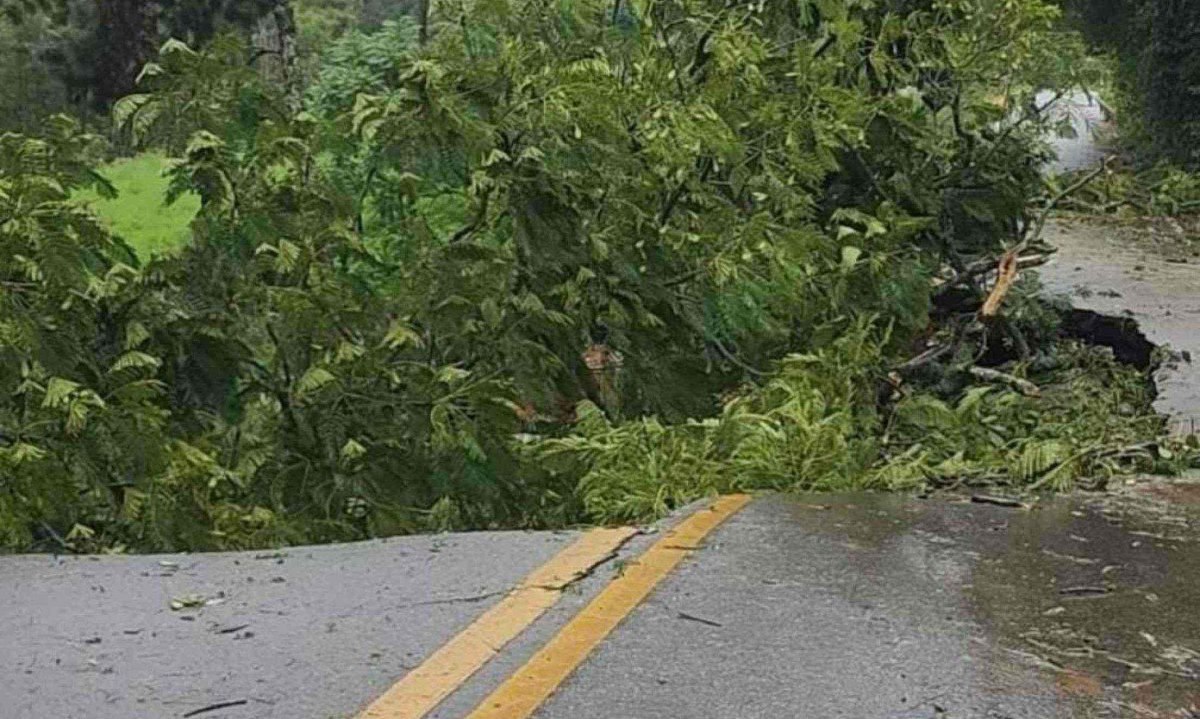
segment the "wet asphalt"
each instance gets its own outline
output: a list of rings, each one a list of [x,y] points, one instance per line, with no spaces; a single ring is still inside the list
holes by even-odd
[[[975,503],[966,498],[922,498],[869,494],[759,498],[720,529],[639,607],[540,711],[541,719],[744,719],[788,717],[1053,719],[1095,717],[1169,717],[1200,700],[1200,517],[1188,503],[1200,501],[1200,487],[1180,484],[1118,498],[1097,495],[1052,499],[1026,510]],[[262,554],[86,558],[0,557],[0,717],[15,719],[129,719],[177,717],[224,702],[241,703],[199,714],[206,719],[347,718],[498,600],[504,591],[574,538],[574,534],[487,533],[413,538]],[[433,714],[439,719],[463,717],[617,573],[617,562],[598,571]],[[171,609],[170,602],[193,592],[222,601],[200,608]],[[655,537],[641,536],[618,561],[629,561]]]
[[[241,702],[199,715],[207,719],[324,719],[349,716],[465,626],[529,572],[566,546],[576,534],[507,532],[397,538],[392,540],[264,552],[197,555],[77,557],[28,556],[0,557],[0,719],[162,719],[182,716],[220,703]],[[205,602],[205,606],[172,608],[173,602]]]
[[[1177,428],[1190,433],[1200,432],[1200,361],[1200,305],[1200,257],[1173,252],[1170,245],[1157,244],[1118,224],[1110,224],[1064,219],[1047,224],[1045,239],[1058,250],[1053,260],[1039,272],[1047,291],[1066,297],[1071,306],[1114,317],[1131,318],[1148,340],[1175,353],[1156,373],[1156,410],[1175,418]]]
[[[1182,240],[1182,229],[1167,221],[1159,234],[1145,232],[1148,221],[1131,226],[1066,217],[1049,222],[1043,238],[1058,251],[1049,264],[1038,272],[1048,292],[1064,297],[1071,306],[1113,317],[1133,319],[1148,341],[1171,350],[1175,357],[1161,366],[1156,374],[1157,393],[1156,409],[1175,419],[1174,429],[1190,434],[1200,433],[1200,361],[1200,317],[1200,253]],[[1057,157],[1050,167],[1051,171],[1082,170],[1098,165],[1107,153],[1101,138],[1105,127],[1103,111],[1097,100],[1081,92],[1062,99],[1052,110],[1054,116],[1070,123],[1073,132],[1048,140]],[[1052,96],[1043,92],[1038,101],[1046,103]]]
[[[1084,497],[1054,500],[1027,510],[952,500],[863,494],[760,499],[729,522],[697,557],[666,581],[650,601],[636,612],[538,715],[544,719],[601,719],[837,717],[860,719],[958,718],[1035,719],[1164,716],[1200,700],[1200,592],[1196,518],[1142,508],[1143,500],[1101,503]]]

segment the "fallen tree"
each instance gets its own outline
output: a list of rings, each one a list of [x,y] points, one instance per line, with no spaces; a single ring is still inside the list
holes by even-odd
[[[574,1],[548,10],[540,3],[432,4],[425,29],[394,25],[331,54],[301,113],[247,65],[248,49],[227,37],[200,51],[171,41],[115,115],[136,139],[177,153],[172,193],[197,192],[203,203],[186,250],[142,265],[69,194],[94,183],[95,140],[62,123],[42,137],[0,137],[0,429],[0,539],[6,547],[201,549],[308,542],[444,528],[525,527],[644,518],[706,492],[737,488],[912,487],[966,480],[1063,483],[1119,468],[1102,452],[1079,454],[1080,430],[1131,446],[1157,431],[1134,373],[1058,339],[1054,319],[1016,277],[1040,220],[1043,121],[1033,113],[1014,118],[999,108],[1025,106],[1038,86],[1072,83],[1071,37],[1057,35],[1054,6],[1041,1],[775,3]],[[1033,377],[1035,362],[1059,368],[1058,380]],[[997,290],[988,273],[1002,255]]]

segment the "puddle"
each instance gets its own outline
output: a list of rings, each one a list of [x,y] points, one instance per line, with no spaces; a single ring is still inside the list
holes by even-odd
[[[898,607],[905,606],[905,593],[923,591],[948,615],[963,615],[963,633],[973,633],[969,662],[984,668],[975,679],[1002,695],[1027,692],[1027,698],[1053,694],[1057,709],[1041,716],[1149,719],[1199,717],[1200,687],[1200,506],[1170,504],[1178,494],[1200,498],[1200,484],[1163,483],[1130,489],[1126,495],[1074,495],[1044,499],[1028,511],[945,499],[920,500],[888,495],[858,495],[818,499],[830,508],[820,512],[798,507],[794,514],[803,527],[844,545],[863,548],[862,561],[903,568],[915,577],[911,587],[902,582],[888,585]],[[1041,676],[1044,688],[1031,689],[1024,683]],[[865,576],[878,575],[878,568],[860,567]],[[935,592],[921,582],[939,587]]]

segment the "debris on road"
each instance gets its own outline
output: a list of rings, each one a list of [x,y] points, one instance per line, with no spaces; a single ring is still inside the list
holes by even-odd
[[[213,704],[194,710],[188,712],[182,715],[183,719],[187,719],[223,709],[247,705],[250,701],[243,699],[228,701]]]
[[[684,612],[677,612],[677,618],[684,620],[699,623],[707,626],[720,628],[724,626],[722,623],[712,620],[700,617]]]
[[[1024,509],[1029,509],[1030,505],[1017,499],[1008,497],[990,495],[974,494],[970,499],[972,503],[988,504],[1005,507]]]
[[[179,611],[188,608],[200,608],[217,605],[226,601],[226,597],[224,592],[219,592],[214,596],[210,597],[200,594],[187,594],[172,598],[170,602],[170,608],[174,611]]]

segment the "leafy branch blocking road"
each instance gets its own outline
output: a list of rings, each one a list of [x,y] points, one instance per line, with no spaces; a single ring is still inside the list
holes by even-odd
[[[101,147],[64,121],[40,137],[0,137],[0,542],[7,547],[194,549],[260,546],[451,528],[548,526],[648,517],[703,493],[735,487],[909,487],[962,480],[1067,485],[1077,478],[1165,462],[1151,447],[1162,425],[1149,411],[1143,374],[1057,338],[1056,319],[1024,278],[1005,294],[1002,311],[980,316],[990,278],[970,269],[1021,243],[1040,186],[1045,117],[1029,103],[1038,86],[1079,84],[1088,66],[1075,39],[1056,30],[1057,9],[1042,0],[727,3],[708,0],[579,1],[545,4],[435,3],[427,33],[394,24],[383,42],[354,35],[329,56],[300,113],[247,67],[245,46],[227,37],[200,51],[172,41],[143,73],[140,91],[117,104],[116,119],[142,143],[177,154],[171,197],[194,191],[203,201],[187,249],[143,264],[69,195],[80,186],[106,187],[91,169]],[[980,366],[1015,380],[976,387]],[[941,344],[951,348],[912,367],[912,359]]]

